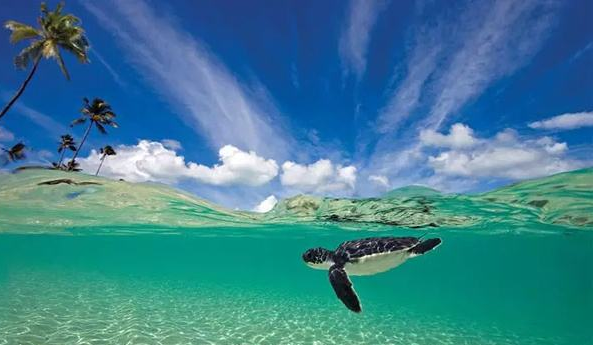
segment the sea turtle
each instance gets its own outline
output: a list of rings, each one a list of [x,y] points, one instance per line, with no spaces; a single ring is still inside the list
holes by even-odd
[[[329,280],[337,296],[345,305],[350,310],[357,313],[361,312],[361,304],[349,278],[348,275],[370,275],[387,271],[400,265],[408,259],[425,253],[437,247],[442,241],[438,238],[424,239],[413,237],[374,237],[343,242],[334,252],[321,247],[308,249],[302,256],[305,263],[311,268],[329,270]]]

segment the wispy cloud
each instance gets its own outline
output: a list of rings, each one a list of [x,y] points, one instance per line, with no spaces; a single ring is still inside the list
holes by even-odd
[[[56,121],[50,116],[28,106],[20,99],[12,107],[8,116],[20,116],[24,117],[32,123],[44,129],[47,134],[53,138],[55,137],[57,133],[67,133],[67,127]],[[7,102],[11,95],[3,89],[0,89],[0,99]]]
[[[566,130],[575,129],[583,127],[593,126],[593,112],[580,112],[578,113],[569,113],[558,115],[553,117],[538,121],[533,122],[529,124],[529,127],[536,129],[561,130]]]
[[[431,174],[419,135],[424,129],[424,139],[443,140],[448,144],[462,137],[457,132],[446,137],[436,133],[449,119],[458,118],[460,110],[478,97],[495,82],[510,75],[527,64],[539,52],[555,23],[556,3],[537,0],[498,0],[490,2],[467,2],[440,14],[433,8],[432,15],[426,5],[419,9],[418,17],[409,32],[406,57],[396,69],[403,78],[395,81],[386,104],[381,108],[376,123],[372,154],[363,157],[364,170],[371,174],[384,174],[393,182],[401,184],[420,182],[422,178]]]
[[[113,79],[119,86],[123,87],[123,88],[127,86],[127,85],[122,79],[120,76],[109,63],[105,60],[103,56],[94,49],[90,50],[92,54],[105,68],[109,73]]]
[[[0,142],[4,141],[6,142],[14,140],[14,135],[12,132],[5,128],[0,126]]]
[[[371,31],[379,14],[386,6],[386,1],[352,0],[349,5],[348,13],[347,26],[342,33],[339,44],[339,53],[342,60],[346,67],[360,79],[367,65],[367,51],[370,40]]]
[[[554,23],[555,3],[535,0],[499,0],[491,3],[471,2],[459,17],[450,16],[426,21],[421,18],[422,26],[414,28],[414,44],[407,60],[407,74],[381,113],[379,120],[379,130],[386,132],[395,130],[414,110],[422,101],[422,93],[429,90],[424,108],[428,109],[428,115],[419,123],[419,127],[429,127],[435,130],[440,127],[448,116],[455,115],[465,104],[478,96],[493,82],[512,73],[520,68],[538,52]]]
[[[500,0],[489,6],[485,3],[484,8],[475,10],[475,15],[483,21],[476,24],[476,28],[467,34],[463,39],[464,45],[454,56],[447,69],[443,73],[436,88],[438,95],[431,109],[429,117],[424,121],[424,126],[436,129],[440,127],[448,116],[453,115],[465,104],[482,93],[492,82],[510,74],[524,65],[540,48],[548,35],[550,29],[554,23],[554,4],[550,2],[531,0],[527,1],[517,0]],[[480,10],[487,15],[481,15]]]
[[[278,124],[275,107],[269,101],[265,91],[261,86],[251,89],[243,85],[202,43],[152,8],[143,0],[129,1],[83,2],[84,7],[97,18],[102,25],[113,34],[134,66],[169,103],[185,122],[206,138],[213,148],[218,148],[224,145],[231,144],[246,150],[253,150],[261,154],[276,157],[284,157],[288,154],[292,140]]]
[[[67,127],[54,120],[49,116],[26,105],[22,102],[18,102],[13,106],[14,110],[13,111],[24,116],[33,123],[43,128],[49,136],[53,138],[59,133],[65,133],[68,131]]]

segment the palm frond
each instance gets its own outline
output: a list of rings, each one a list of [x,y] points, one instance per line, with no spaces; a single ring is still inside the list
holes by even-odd
[[[107,132],[106,130],[99,122],[95,122],[95,124],[98,130],[103,134],[107,134]]]
[[[16,43],[28,39],[36,40],[29,46],[24,49],[15,59],[15,65],[20,69],[27,67],[31,61],[41,56],[55,59],[65,77],[70,81],[70,76],[66,67],[60,50],[62,49],[74,55],[80,63],[85,63],[89,62],[87,52],[89,48],[89,43],[86,37],[79,18],[71,14],[63,14],[64,2],[59,3],[53,11],[49,10],[45,2],[42,2],[40,6],[41,15],[38,19],[39,28],[15,21],[9,20],[4,24],[7,29],[11,30],[10,43]]]
[[[10,43],[14,44],[19,42],[23,40],[37,37],[42,36],[42,33],[33,27],[29,25],[10,20],[5,23],[5,28],[6,28],[12,31],[11,35],[9,39]]]
[[[49,12],[47,8],[47,4],[44,2],[42,2],[40,6],[40,13],[41,11],[42,15],[47,16]]]
[[[55,58],[61,70],[61,71],[67,80],[70,80],[70,76],[67,70],[62,57],[60,53],[60,51],[56,50],[56,53]]]
[[[22,50],[15,58],[14,61],[15,66],[19,69],[23,69],[27,67],[31,61],[33,61],[39,57],[41,53],[44,41],[38,40]]]
[[[81,117],[73,121],[72,122],[70,126],[72,127],[79,124],[85,123],[87,120],[87,118],[85,117]]]

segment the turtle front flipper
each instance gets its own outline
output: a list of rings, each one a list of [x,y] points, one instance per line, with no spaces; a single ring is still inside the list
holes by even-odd
[[[355,291],[352,286],[353,285],[348,276],[342,265],[336,264],[331,266],[329,270],[329,279],[332,286],[338,298],[344,303],[346,307],[352,311],[357,313],[361,312],[361,305],[358,297]]]

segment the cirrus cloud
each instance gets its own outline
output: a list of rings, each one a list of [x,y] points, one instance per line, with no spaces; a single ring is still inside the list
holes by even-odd
[[[14,140],[14,134],[10,131],[5,128],[1,127],[0,128],[0,141],[10,141]]]

